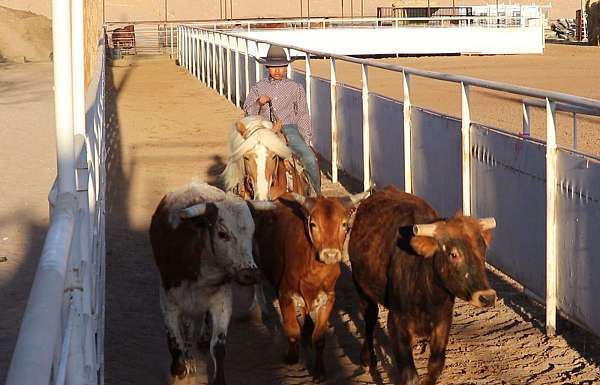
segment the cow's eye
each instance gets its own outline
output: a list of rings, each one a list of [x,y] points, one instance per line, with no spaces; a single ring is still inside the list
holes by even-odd
[[[343,222],[342,225],[343,229],[346,231],[348,231],[348,224],[347,222]]]
[[[222,231],[218,231],[218,234],[219,238],[226,240],[229,240],[229,236],[227,232],[220,230]]]
[[[311,221],[310,224],[310,228],[313,229],[317,228],[317,224],[313,221]]]
[[[452,250],[450,253],[450,257],[454,260],[458,259],[459,257],[459,255],[457,251],[456,250]]]

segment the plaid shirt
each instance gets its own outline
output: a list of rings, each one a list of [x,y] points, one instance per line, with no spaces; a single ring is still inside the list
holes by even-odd
[[[310,145],[312,140],[312,136],[311,123],[304,89],[297,83],[292,80],[285,78],[281,80],[276,80],[270,78],[261,80],[251,87],[244,103],[244,110],[246,115],[260,115],[265,119],[270,120],[269,104],[266,104],[261,107],[258,103],[259,96],[270,96],[273,109],[273,113],[284,125],[289,124],[296,124],[306,143]]]

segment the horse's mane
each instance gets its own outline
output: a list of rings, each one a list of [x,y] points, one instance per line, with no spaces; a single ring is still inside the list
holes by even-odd
[[[288,159],[292,156],[292,152],[281,137],[272,131],[272,123],[259,116],[249,116],[242,119],[241,122],[248,130],[245,138],[239,133],[235,125],[232,126],[229,135],[229,151],[230,153],[227,165],[221,176],[227,190],[231,190],[243,180],[244,174],[244,162],[243,158],[244,154],[252,149],[258,144],[262,144],[278,156],[284,159]]]

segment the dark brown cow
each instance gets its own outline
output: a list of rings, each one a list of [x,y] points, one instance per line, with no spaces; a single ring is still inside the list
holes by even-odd
[[[365,338],[361,353],[361,363],[374,369],[377,363],[373,347],[373,331],[378,317],[378,303],[389,309],[388,328],[402,385],[412,384],[429,385],[435,384],[443,369],[447,342],[452,319],[455,296],[463,299],[478,307],[493,306],[497,295],[489,286],[485,268],[485,253],[490,244],[495,221],[491,218],[478,220],[469,216],[456,215],[448,220],[440,219],[434,209],[421,198],[400,191],[390,186],[384,190],[376,193],[362,203],[357,212],[349,242],[349,253],[355,284],[361,298],[361,308],[366,323]],[[430,355],[427,375],[419,382],[411,351],[418,337],[428,337],[430,346]]]
[[[323,352],[329,316],[335,302],[335,285],[340,273],[339,263],[342,257],[342,250],[348,230],[349,217],[356,204],[365,194],[361,194],[348,198],[306,198],[297,194],[292,193],[282,196],[277,202],[277,207],[274,211],[257,212],[255,216],[256,229],[255,236],[258,249],[257,263],[270,283],[274,287],[278,297],[282,316],[284,333],[288,340],[288,350],[285,360],[289,365],[299,361],[299,345],[304,319],[308,315],[313,322],[312,343],[316,350],[315,380],[325,379]]]

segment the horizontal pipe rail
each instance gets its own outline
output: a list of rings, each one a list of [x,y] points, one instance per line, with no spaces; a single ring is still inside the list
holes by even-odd
[[[562,103],[556,103],[556,111],[566,112],[594,116],[600,116],[600,110],[583,107]],[[541,108],[546,108],[546,104],[545,101],[536,99],[526,99],[522,102],[527,106],[531,106]]]
[[[67,267],[70,251],[78,202],[76,196],[72,193],[64,193],[59,195],[53,213],[34,281],[28,301],[7,376],[6,385],[39,384],[50,384],[51,367],[60,328],[63,297]]]
[[[448,74],[402,66],[398,65],[378,62],[371,60],[352,57],[344,55],[338,55],[327,52],[307,49],[302,47],[288,45],[284,45],[268,40],[251,38],[251,40],[258,44],[277,44],[282,46],[287,49],[306,53],[312,56],[334,58],[344,61],[362,65],[367,65],[371,67],[383,69],[395,72],[402,72],[411,75],[432,79],[456,83],[504,92],[542,99],[549,99],[553,101],[560,102],[586,108],[591,112],[596,113],[600,113],[600,101],[559,92],[543,90],[534,88],[481,79],[468,76]],[[241,39],[248,39],[248,36],[232,33],[220,32],[220,33]]]

